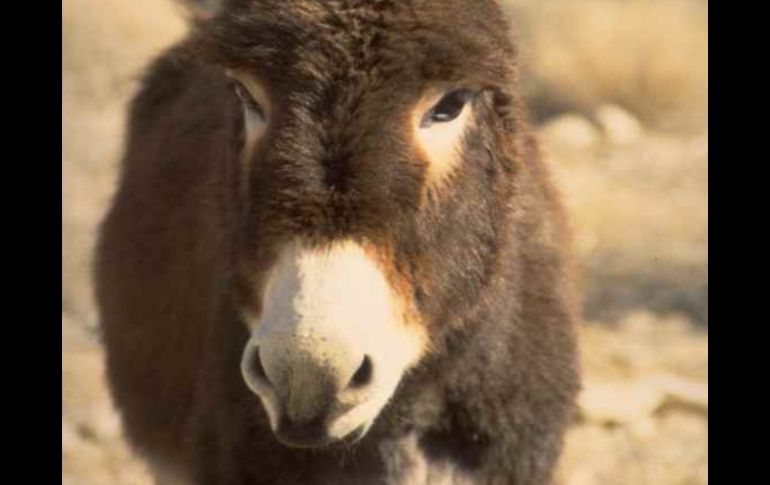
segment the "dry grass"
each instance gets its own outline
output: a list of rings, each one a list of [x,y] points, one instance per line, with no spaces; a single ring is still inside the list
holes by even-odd
[[[708,78],[708,3],[700,0],[565,0],[553,1],[531,0],[506,0],[519,20],[519,34],[524,40],[524,57],[531,69],[532,93],[541,109],[551,109],[555,103],[590,109],[603,102],[613,102],[621,105],[647,120],[659,123],[704,123],[707,110]]]
[[[640,132],[636,138],[620,145],[605,142],[599,129],[582,118],[561,117],[546,125],[542,131],[541,140],[571,215],[576,234],[577,250],[584,268],[588,317],[605,319],[618,316],[625,310],[642,307],[661,312],[682,311],[701,323],[707,322],[708,246],[708,136],[706,131],[690,135],[675,135],[652,131]]]

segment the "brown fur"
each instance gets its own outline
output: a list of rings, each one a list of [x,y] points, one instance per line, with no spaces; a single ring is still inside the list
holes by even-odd
[[[572,296],[566,219],[526,123],[517,85],[515,55],[498,4],[487,0],[233,0],[215,17],[202,23],[190,38],[165,53],[151,66],[131,109],[127,147],[117,195],[102,228],[96,271],[98,298],[107,349],[109,380],[130,440],[144,455],[202,484],[284,483],[416,483],[435,479],[435,469],[449,469],[456,482],[532,485],[549,484],[579,384],[574,333],[577,307]],[[272,436],[258,398],[245,387],[238,366],[248,333],[236,310],[244,304],[259,314],[261,284],[282,245],[294,237],[320,247],[345,237],[359,242],[378,257],[408,312],[430,337],[430,353],[407,375],[365,439],[348,449],[299,450],[281,446]],[[408,116],[427,86],[467,86],[476,89],[474,122],[465,138],[462,161],[440,191],[425,191],[427,163],[410,142]],[[267,133],[246,167],[240,161],[241,109],[224,70],[246,70],[263,81],[274,108]]]

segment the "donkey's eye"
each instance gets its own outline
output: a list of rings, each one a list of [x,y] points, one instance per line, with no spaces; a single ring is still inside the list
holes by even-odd
[[[266,118],[263,109],[250,93],[244,85],[236,81],[234,84],[234,88],[237,95],[250,115],[258,116],[260,118],[264,121]]]
[[[428,127],[435,123],[445,123],[453,120],[459,116],[465,106],[472,96],[471,91],[466,89],[458,89],[445,94],[438,103],[431,108],[424,116],[420,124],[422,128]]]

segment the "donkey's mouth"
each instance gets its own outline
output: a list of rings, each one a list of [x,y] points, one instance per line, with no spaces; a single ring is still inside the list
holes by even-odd
[[[343,447],[348,447],[360,441],[364,436],[369,427],[367,424],[362,424],[346,435],[341,438],[331,437],[321,423],[314,423],[300,427],[291,425],[283,421],[275,433],[276,438],[284,445],[295,448],[319,448],[328,447],[332,448]]]

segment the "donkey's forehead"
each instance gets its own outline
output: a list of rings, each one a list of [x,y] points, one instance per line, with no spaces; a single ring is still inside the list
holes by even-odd
[[[251,68],[260,73],[263,78],[273,77],[276,82],[306,82],[316,86],[321,82],[375,82],[397,78],[401,84],[409,80],[436,79],[450,82],[462,78],[494,79],[503,82],[511,59],[506,27],[495,1],[486,0],[235,0],[204,29],[204,42],[208,51],[217,61],[230,67]]]

